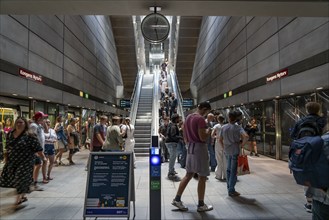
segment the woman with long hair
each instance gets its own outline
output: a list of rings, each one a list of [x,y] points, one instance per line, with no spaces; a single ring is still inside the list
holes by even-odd
[[[67,139],[64,132],[63,120],[62,116],[58,116],[56,119],[56,123],[54,129],[56,133],[58,141],[57,142],[58,152],[55,157],[55,165],[66,165],[61,161],[63,153],[67,150]],[[57,161],[58,159],[58,163]]]
[[[44,133],[45,133],[45,148],[44,153],[47,159],[49,160],[48,167],[47,166],[43,166],[42,169],[43,178],[43,182],[48,181],[53,179],[50,174],[54,163],[55,151],[55,145],[54,145],[57,140],[57,136],[55,130],[51,128],[51,123],[49,119],[47,119]]]
[[[37,138],[34,134],[28,133],[28,123],[26,119],[22,117],[18,117],[14,124],[13,130],[8,134],[8,138],[6,142],[6,152],[5,156],[6,158],[6,162],[4,166],[0,181],[0,186],[5,187],[12,188],[16,188],[17,193],[17,197],[14,206],[14,210],[22,208],[21,204],[27,201],[25,194],[30,192],[30,186],[33,181],[33,172],[35,153],[46,162],[46,158],[43,152],[43,149],[40,144]]]
[[[249,146],[250,156],[253,156],[253,150],[255,154],[255,156],[259,157],[259,155],[257,149],[256,137],[256,133],[258,130],[257,122],[255,118],[251,118],[250,122],[246,125],[245,130],[249,136]]]
[[[134,135],[135,129],[134,125],[130,123],[131,120],[128,116],[126,119],[125,117],[126,130],[127,138],[126,136],[125,145],[125,151],[128,152],[133,152],[133,159],[134,167],[136,167],[136,159],[134,151],[135,142]]]

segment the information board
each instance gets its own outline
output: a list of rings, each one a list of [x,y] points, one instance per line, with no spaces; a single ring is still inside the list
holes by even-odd
[[[189,108],[194,106],[194,100],[192,99],[183,99],[183,100],[182,104],[183,108]]]
[[[89,165],[84,209],[84,218],[89,217],[125,217],[129,218],[130,202],[135,200],[134,191],[134,179],[132,163],[132,152],[91,152],[89,160]]]
[[[120,107],[125,108],[130,108],[131,106],[131,101],[130,100],[122,99],[120,101]]]

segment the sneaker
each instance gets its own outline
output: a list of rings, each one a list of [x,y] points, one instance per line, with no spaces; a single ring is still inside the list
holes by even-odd
[[[227,194],[231,197],[232,197],[240,196],[240,193],[236,191],[232,192],[230,192]]]
[[[305,210],[310,213],[312,213],[312,205],[307,203],[304,205]]]
[[[198,206],[197,211],[200,212],[210,211],[213,210],[213,206],[209,205],[209,206],[205,204],[202,206]]]
[[[189,208],[185,206],[182,201],[179,201],[179,202],[174,199],[171,204],[179,209],[179,210],[183,211],[187,211],[188,209]]]

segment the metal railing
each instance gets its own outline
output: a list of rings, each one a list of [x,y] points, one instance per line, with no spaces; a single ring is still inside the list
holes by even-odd
[[[179,85],[176,83],[178,82],[176,74],[174,71],[171,71],[170,74],[171,77],[170,78],[173,91],[175,94],[178,101],[177,112],[182,118],[183,122],[185,119],[182,103],[183,103],[183,99],[181,93]]]
[[[153,82],[153,94],[152,113],[152,125],[151,129],[153,137],[158,135],[159,119],[159,106],[160,108],[159,101],[160,100],[159,93],[160,93],[159,88],[159,69],[154,69],[153,72],[153,77],[154,75]]]
[[[130,101],[131,101],[132,104],[130,109],[130,113],[131,123],[134,124],[135,124],[137,111],[139,100],[141,88],[143,76],[143,72],[142,71],[138,71],[140,72],[138,73],[135,82],[135,84],[132,96]]]

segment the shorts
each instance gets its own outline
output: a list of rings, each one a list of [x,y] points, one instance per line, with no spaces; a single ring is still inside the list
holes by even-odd
[[[47,156],[53,156],[55,153],[55,149],[54,144],[45,144],[44,154]]]
[[[254,135],[249,135],[249,140],[247,140],[252,142],[256,141],[256,136]]]
[[[34,164],[35,165],[41,165],[42,163],[42,159],[40,157],[36,156],[35,155]]]
[[[188,146],[186,162],[186,172],[189,173],[198,173],[200,177],[201,176],[208,176],[210,175],[209,166],[209,157],[207,145],[206,143],[189,143]]]

